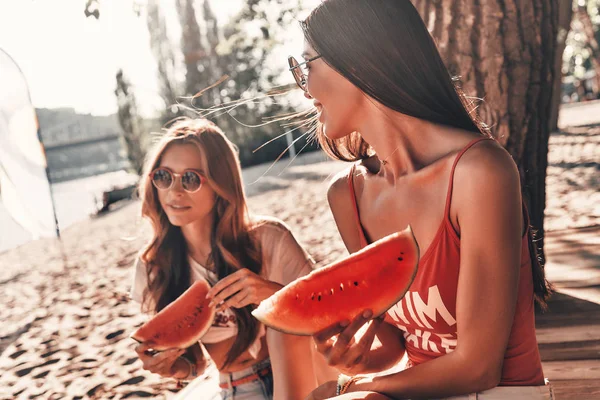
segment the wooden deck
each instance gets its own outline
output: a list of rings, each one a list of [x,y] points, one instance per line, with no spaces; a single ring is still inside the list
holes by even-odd
[[[548,278],[555,284],[557,292],[552,298],[547,312],[536,316],[537,334],[545,375],[552,383],[556,400],[583,399],[600,399],[600,226],[591,227],[557,232],[551,232],[546,235],[546,254],[548,261],[546,268]]]

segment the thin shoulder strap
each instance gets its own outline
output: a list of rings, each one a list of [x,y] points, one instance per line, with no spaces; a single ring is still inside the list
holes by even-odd
[[[359,212],[354,187],[354,181],[353,179],[356,167],[356,163],[353,163],[350,169],[348,177],[348,182],[351,199],[353,205],[356,224],[357,229],[359,236],[361,248],[367,245],[366,241],[360,220]]]
[[[473,146],[478,143],[484,140],[494,140],[486,137],[481,138],[477,138],[468,143],[458,154],[455,159],[452,166],[449,181],[446,201],[444,215],[449,218],[450,207],[452,195],[453,187],[454,174],[456,166],[459,161],[465,152]]]

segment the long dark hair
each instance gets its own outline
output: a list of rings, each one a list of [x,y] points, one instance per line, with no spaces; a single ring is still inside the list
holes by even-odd
[[[413,4],[408,0],[324,0],[301,24],[305,39],[326,63],[370,97],[387,107],[403,114],[436,123],[478,133],[483,136],[492,137],[488,126],[478,118],[474,102],[467,98],[459,85],[459,80],[450,75],[428,30]],[[333,140],[326,137],[319,125],[317,132],[317,137],[322,148],[333,158],[346,161],[355,161],[367,158],[373,154],[373,150],[356,131],[341,139]],[[537,302],[543,307],[550,293],[549,285],[545,279],[543,266],[529,236],[534,282],[534,291]]]
[[[203,170],[210,185],[217,195],[213,211],[214,215],[211,236],[211,252],[208,266],[213,267],[219,280],[242,268],[246,268],[258,274],[261,270],[262,259],[259,247],[252,232],[253,226],[248,213],[236,147],[229,141],[218,127],[205,119],[179,121],[170,128],[155,147],[154,152],[149,156],[145,168],[145,177],[142,181],[140,189],[142,200],[142,215],[151,221],[154,235],[141,254],[141,259],[148,267],[148,286],[144,294],[144,303],[152,299],[157,313],[183,293],[190,286],[190,268],[187,256],[187,248],[181,229],[171,224],[160,204],[156,190],[149,177],[149,172],[158,166],[166,149],[175,144],[192,144],[197,146],[204,163]],[[238,333],[231,348],[227,354],[224,366],[229,365],[250,347],[258,332],[258,321],[251,316],[252,306],[247,306],[240,309],[232,309],[237,319]]]

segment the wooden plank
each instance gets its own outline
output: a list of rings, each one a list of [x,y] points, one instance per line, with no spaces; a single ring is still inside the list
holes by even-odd
[[[545,377],[551,381],[578,380],[593,380],[600,381],[600,360],[580,360],[576,361],[553,361],[543,362],[543,368]]]
[[[549,317],[542,319],[536,319],[536,328],[557,328],[561,329],[566,327],[573,326],[595,324],[600,330],[600,316],[599,318],[600,309],[599,311],[580,313],[575,313],[571,315],[565,314],[555,314]]]
[[[580,299],[561,293],[555,293],[550,300],[548,306],[548,311],[544,313],[536,312],[536,328],[539,330],[543,329],[558,328],[563,329],[571,327],[595,325],[599,327],[593,330],[600,330],[600,304]]]
[[[600,399],[600,381],[590,380],[571,380],[567,381],[551,381],[555,400],[571,400],[575,399],[580,400],[585,400]]]
[[[559,328],[549,328],[539,327],[536,331],[537,340],[539,344],[563,342],[564,341],[579,341],[600,340],[600,326],[593,324],[585,324],[587,325],[566,326]]]
[[[592,340],[590,341],[582,341],[550,343],[543,343],[539,345],[540,354],[543,361],[577,360],[591,360],[600,359],[600,340]]]

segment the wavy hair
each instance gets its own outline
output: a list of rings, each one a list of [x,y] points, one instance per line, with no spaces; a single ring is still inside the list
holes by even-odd
[[[190,266],[188,261],[186,244],[180,228],[170,223],[158,199],[157,190],[151,183],[150,172],[160,165],[162,155],[171,146],[178,144],[194,144],[202,156],[203,168],[208,183],[215,192],[216,196],[211,234],[211,251],[207,267],[215,271],[219,280],[245,267],[255,273],[260,274],[262,261],[258,244],[251,233],[252,225],[248,211],[242,181],[237,148],[216,125],[205,119],[184,119],[173,124],[162,137],[147,158],[140,187],[140,193],[142,200],[142,216],[151,221],[153,236],[139,257],[147,265],[148,285],[144,293],[144,304],[154,304],[154,311],[158,312],[182,294],[190,285]],[[238,333],[232,346],[227,354],[224,366],[229,365],[245,351],[256,338],[258,331],[258,322],[251,315],[252,305],[239,309],[233,309],[237,319]]]

